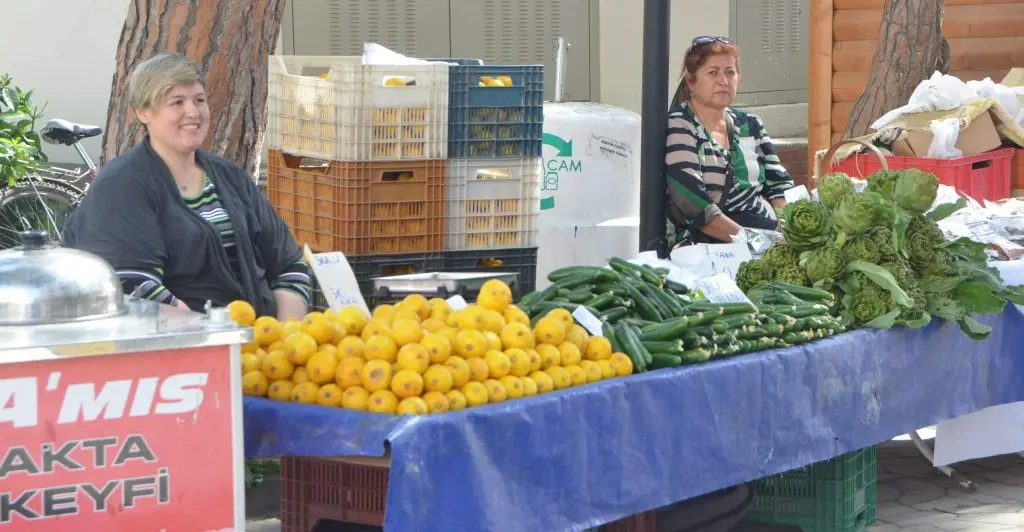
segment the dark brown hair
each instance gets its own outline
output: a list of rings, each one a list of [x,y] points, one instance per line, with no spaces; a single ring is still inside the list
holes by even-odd
[[[687,101],[692,97],[686,80],[693,78],[701,67],[705,65],[710,57],[716,55],[727,55],[733,57],[736,61],[737,68],[739,68],[739,48],[734,44],[717,40],[710,42],[692,45],[687,51],[684,61],[680,84],[677,93],[677,104]]]

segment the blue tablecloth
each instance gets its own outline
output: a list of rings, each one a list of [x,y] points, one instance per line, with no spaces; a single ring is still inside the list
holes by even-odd
[[[1004,313],[981,320],[995,329],[986,342],[971,342],[955,325],[934,323],[923,330],[858,331],[804,346],[749,355],[673,370],[662,370],[516,401],[436,416],[400,418],[249,398],[245,400],[246,456],[308,455],[383,455],[385,441],[393,449],[385,529],[406,531],[497,530],[505,531],[578,530],[747,481],[785,471],[888,440],[896,435],[996,404],[1024,400],[1024,315],[1012,305]]]

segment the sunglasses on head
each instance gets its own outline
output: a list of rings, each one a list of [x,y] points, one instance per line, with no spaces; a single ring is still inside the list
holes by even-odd
[[[709,44],[717,42],[724,44],[732,44],[732,42],[729,38],[725,37],[717,36],[699,36],[694,38],[691,44],[691,47]]]

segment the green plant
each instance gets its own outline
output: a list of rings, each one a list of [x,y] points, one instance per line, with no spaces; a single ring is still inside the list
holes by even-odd
[[[16,181],[32,171],[47,160],[41,148],[40,138],[35,129],[35,123],[42,115],[42,110],[32,102],[32,91],[26,92],[13,85],[11,76],[3,73],[0,77],[0,182],[13,186]]]

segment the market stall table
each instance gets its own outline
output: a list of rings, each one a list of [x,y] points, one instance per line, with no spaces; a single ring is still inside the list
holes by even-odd
[[[674,370],[661,370],[520,400],[435,416],[403,418],[250,398],[245,399],[246,456],[382,456],[389,445],[391,460],[385,528],[389,530],[565,530],[587,528],[729,486],[797,468],[882,442],[909,431],[996,404],[1024,400],[1024,358],[1017,353],[1024,338],[1024,317],[1016,306],[981,320],[994,329],[986,342],[971,341],[955,326],[937,321],[923,330],[861,330],[802,346],[747,355]]]

